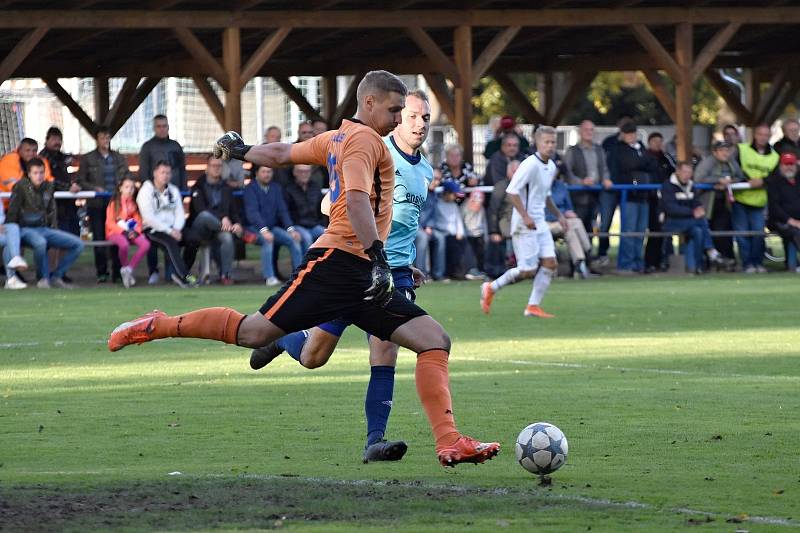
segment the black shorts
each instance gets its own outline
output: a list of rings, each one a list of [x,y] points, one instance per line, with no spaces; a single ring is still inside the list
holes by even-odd
[[[384,308],[364,300],[364,293],[371,283],[371,265],[369,261],[344,251],[332,248],[313,248],[308,251],[303,262],[276,294],[270,297],[259,310],[265,317],[287,333],[311,328],[325,322],[340,318],[383,340],[388,340],[397,328],[414,318],[426,315],[425,311],[412,302],[399,290],[395,290],[393,297]]]

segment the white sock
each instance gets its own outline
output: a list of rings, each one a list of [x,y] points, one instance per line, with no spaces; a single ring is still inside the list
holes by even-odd
[[[533,281],[533,287],[529,301],[529,305],[539,305],[543,298],[548,288],[555,273],[555,271],[546,267],[540,266],[536,275]]]
[[[511,269],[510,269],[505,272],[491,283],[491,287],[494,292],[496,292],[506,285],[512,284],[518,281],[520,270],[516,267]]]

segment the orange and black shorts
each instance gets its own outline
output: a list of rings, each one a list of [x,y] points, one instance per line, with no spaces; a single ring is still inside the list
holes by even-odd
[[[412,319],[428,314],[404,295],[402,291],[396,290],[390,302],[384,308],[364,300],[364,293],[371,285],[371,265],[369,261],[344,251],[332,248],[313,248],[308,250],[303,262],[276,294],[270,297],[259,310],[263,315],[286,333],[307,329],[335,319],[342,319],[383,340],[388,340],[396,329]]]

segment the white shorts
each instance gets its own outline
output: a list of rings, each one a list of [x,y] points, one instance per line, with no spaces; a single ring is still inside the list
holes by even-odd
[[[540,258],[556,258],[554,242],[551,233],[547,224],[542,224],[542,228],[534,231],[529,231],[512,234],[512,243],[517,263],[517,268],[524,271],[531,271],[538,268]]]

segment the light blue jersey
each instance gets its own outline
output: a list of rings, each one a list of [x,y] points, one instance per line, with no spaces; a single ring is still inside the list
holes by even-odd
[[[395,268],[411,265],[414,261],[416,256],[415,241],[418,228],[421,209],[426,199],[429,185],[434,177],[432,168],[425,158],[419,153],[415,156],[410,156],[399,149],[390,135],[383,138],[393,159],[395,168],[395,183],[393,199],[392,225],[385,247],[390,267]]]

